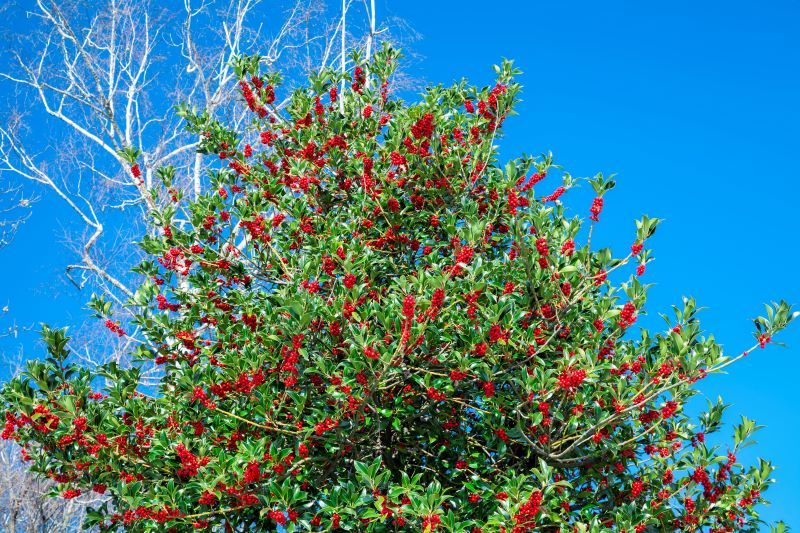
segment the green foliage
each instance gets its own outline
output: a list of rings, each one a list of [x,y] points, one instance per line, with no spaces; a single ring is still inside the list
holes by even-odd
[[[133,368],[110,363],[90,371],[70,359],[66,331],[42,328],[49,355],[2,389],[6,437],[24,446],[32,470],[56,481],[63,498],[94,490],[106,494],[108,501],[88,514],[87,527],[136,531],[232,530],[343,531],[577,531],[754,530],[773,467],[765,461],[748,468],[738,463],[734,453],[751,443],[757,424],[743,418],[730,448],[707,436],[721,430],[725,406],[720,399],[695,421],[683,411],[697,380],[724,369],[748,352],[730,358],[700,327],[697,304],[688,297],[666,317],[666,331],[635,330],[636,317],[645,311],[648,285],[639,280],[652,256],[645,246],[661,220],[645,216],[636,222],[631,251],[623,257],[579,241],[599,219],[603,196],[616,186],[612,176],[574,177],[556,167],[550,154],[498,163],[496,144],[503,121],[514,112],[520,89],[510,60],[496,66],[497,84],[479,89],[464,82],[429,88],[415,104],[395,99],[390,84],[399,53],[387,47],[352,72],[320,71],[279,110],[274,104],[280,76],[261,74],[258,56],[237,58],[232,66],[241,79],[237,90],[253,117],[238,129],[184,106],[178,108],[203,153],[219,155],[219,164],[208,169],[209,192],[188,203],[172,188],[176,170],[166,167],[155,172],[175,203],[153,215],[154,231],[140,242],[149,257],[134,269],[143,282],[128,303],[135,316],[129,325],[111,322],[111,303],[93,296],[89,308],[117,335],[136,330]],[[796,316],[783,301],[756,320],[756,347],[765,345]],[[562,195],[586,180],[597,194],[589,221],[568,213]],[[121,155],[134,165],[138,153],[131,148]],[[632,269],[622,284],[608,279]]]

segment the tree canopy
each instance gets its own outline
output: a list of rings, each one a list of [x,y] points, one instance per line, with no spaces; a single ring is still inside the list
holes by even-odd
[[[203,153],[219,156],[208,172],[211,191],[187,202],[174,187],[175,168],[161,167],[151,194],[172,196],[172,205],[152,210],[152,231],[139,244],[150,257],[135,268],[143,282],[128,303],[135,319],[119,324],[102,296],[89,305],[109,330],[137,341],[133,366],[84,367],[70,355],[66,330],[43,328],[48,354],[2,388],[3,438],[17,440],[32,470],[57,482],[59,495],[69,499],[93,490],[108,498],[88,515],[87,526],[135,531],[163,530],[412,531],[755,531],[773,467],[766,461],[742,466],[735,456],[758,427],[747,418],[734,428],[732,444],[707,437],[722,428],[723,401],[712,403],[698,419],[683,411],[698,381],[765,345],[796,316],[785,302],[773,304],[755,322],[754,347],[730,357],[701,329],[694,300],[686,298],[668,317],[661,332],[638,328],[648,287],[640,281],[652,256],[646,245],[661,221],[646,216],[637,221],[629,252],[622,258],[592,244],[590,229],[602,219],[603,197],[615,184],[611,177],[576,178],[561,170],[548,155],[499,162],[496,143],[521,91],[511,61],[496,66],[496,84],[479,89],[466,83],[428,88],[417,103],[402,102],[389,88],[399,53],[387,46],[368,60],[354,55],[354,71],[321,70],[291,94],[284,112],[276,109],[281,76],[260,71],[259,57],[240,57],[234,61],[242,102],[252,113],[248,122],[233,125],[183,106],[181,114]],[[563,201],[577,183],[589,184],[597,194],[585,217],[568,214]],[[134,178],[140,173],[136,147],[123,151]],[[144,371],[158,375],[156,387],[142,382]]]

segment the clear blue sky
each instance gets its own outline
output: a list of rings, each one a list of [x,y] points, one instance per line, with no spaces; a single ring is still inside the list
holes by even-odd
[[[412,67],[412,73],[430,82],[448,83],[464,76],[479,84],[491,83],[491,66],[503,57],[513,58],[524,72],[521,114],[508,120],[502,146],[504,156],[553,150],[557,161],[576,176],[617,172],[619,185],[609,195],[595,239],[624,253],[633,238],[633,220],[643,214],[667,219],[651,242],[656,258],[644,278],[657,285],[650,292],[649,311],[654,317],[688,294],[709,309],[703,313],[706,327],[732,353],[751,345],[751,318],[762,312],[761,302],[783,298],[800,305],[800,234],[797,230],[800,200],[800,3],[787,1],[753,2],[596,2],[377,0],[379,16],[400,15],[423,36],[412,48],[422,56]],[[782,519],[800,529],[800,455],[794,450],[800,438],[800,414],[796,389],[800,367],[800,323],[779,338],[790,347],[758,351],[723,375],[700,382],[701,392],[712,399],[721,393],[732,406],[727,418],[730,423],[745,414],[767,427],[758,435],[760,444],[739,455],[744,461],[762,455],[777,464],[777,483],[767,494],[774,504],[763,513],[768,520]],[[69,215],[59,203],[45,196],[13,245],[0,251],[0,305],[10,304],[12,316],[22,325],[46,321],[61,325],[82,322],[83,297],[61,281],[65,259],[53,229],[54,222],[68,225]],[[590,192],[581,190],[565,199],[579,212],[588,211]],[[27,334],[21,339],[28,355],[40,353]],[[6,341],[2,348],[15,351],[21,343]]]

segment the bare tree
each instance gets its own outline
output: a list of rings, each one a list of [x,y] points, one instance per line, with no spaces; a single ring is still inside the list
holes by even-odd
[[[108,0],[104,2],[38,0],[29,15],[36,23],[37,31],[24,35],[9,52],[14,65],[0,76],[14,87],[28,113],[12,115],[0,129],[0,171],[39,185],[61,199],[72,210],[83,231],[72,233],[77,261],[66,268],[77,287],[97,286],[118,303],[133,293],[124,276],[130,261],[101,261],[103,239],[117,227],[142,229],[148,214],[169,196],[152,197],[156,168],[170,163],[178,169],[176,188],[195,197],[203,190],[203,156],[195,151],[198,140],[186,134],[172,104],[180,101],[215,116],[235,116],[232,58],[242,53],[259,52],[265,65],[299,79],[310,70],[336,64],[348,68],[347,49],[363,41],[369,56],[377,38],[389,28],[377,29],[374,0],[363,0],[363,21],[344,18],[356,0],[343,0],[340,14],[320,0],[296,0],[281,13],[277,7],[254,0],[183,0],[180,12],[139,0]],[[141,151],[141,179],[133,175],[119,151],[132,147]],[[44,146],[29,124],[47,124],[54,137]],[[278,111],[286,101],[276,104]]]
[[[43,186],[63,200],[84,227],[76,250],[79,261],[67,266],[75,285],[96,284],[118,303],[133,293],[115,262],[100,263],[101,238],[117,224],[123,227],[140,226],[164,198],[151,196],[156,168],[170,163],[179,169],[177,186],[196,196],[202,191],[202,155],[194,153],[197,141],[186,135],[170,104],[181,100],[214,116],[231,110],[234,76],[229,60],[257,44],[263,47],[262,22],[255,20],[258,0],[232,0],[225,6],[184,0],[182,16],[136,0],[111,0],[98,8],[86,3],[39,0],[31,13],[41,30],[26,37],[29,55],[13,49],[14,70],[1,76],[21,89],[32,120],[44,120],[61,137],[38,153],[24,130],[24,118],[11,121],[0,130],[0,162],[2,170]],[[288,49],[300,49],[302,16],[314,12],[312,0],[300,0],[272,39],[268,38],[266,61],[276,63]],[[140,150],[142,177],[134,176],[120,152],[128,147]],[[60,165],[52,165],[54,152]]]
[[[46,496],[50,483],[36,480],[26,472],[24,463],[18,460],[19,449],[11,444],[3,443],[0,447],[0,463],[2,467],[2,476],[0,476],[0,508],[3,512],[0,516],[0,529],[9,532],[74,531],[81,526],[87,503],[75,500],[56,500]]]

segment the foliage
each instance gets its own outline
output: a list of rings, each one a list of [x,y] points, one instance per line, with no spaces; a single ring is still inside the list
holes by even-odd
[[[154,232],[140,243],[150,258],[136,268],[144,281],[128,303],[136,319],[122,325],[113,320],[110,303],[94,297],[90,308],[119,336],[136,327],[147,340],[133,351],[138,364],[126,369],[112,362],[93,372],[72,361],[65,330],[43,328],[49,357],[29,363],[27,372],[4,387],[5,437],[20,442],[33,470],[56,481],[66,499],[93,490],[108,495],[106,503],[89,513],[86,526],[125,530],[257,529],[392,531],[573,531],[754,530],[772,468],[766,460],[749,467],[737,463],[736,453],[751,442],[756,423],[743,419],[729,449],[706,443],[706,435],[720,430],[724,404],[718,400],[695,422],[682,411],[697,381],[748,354],[729,357],[700,327],[692,298],[675,308],[664,331],[633,330],[649,288],[639,280],[652,256],[644,246],[661,221],[643,216],[629,254],[615,259],[609,249],[593,249],[585,219],[567,215],[560,198],[576,183],[587,180],[598,195],[590,209],[590,225],[599,222],[604,196],[615,183],[602,175],[580,180],[558,170],[550,156],[518,158],[499,166],[495,141],[520,92],[510,61],[496,67],[497,84],[480,90],[465,83],[429,88],[419,103],[407,104],[389,94],[389,84],[399,53],[387,47],[347,75],[324,69],[293,93],[284,113],[274,109],[279,77],[259,72],[258,57],[240,57],[234,65],[252,121],[237,128],[182,106],[189,131],[201,137],[200,152],[217,155],[221,163],[208,171],[213,190],[182,208],[178,202],[154,213]],[[783,301],[756,320],[756,347],[765,345],[796,316]],[[141,372],[154,364],[162,374],[157,389],[141,386]],[[608,274],[635,267],[623,284],[612,284]],[[538,184],[554,174],[561,179],[543,195]],[[168,189],[176,172],[166,167],[157,173]],[[137,149],[123,154],[135,173]],[[344,75],[349,88],[336,90]]]

